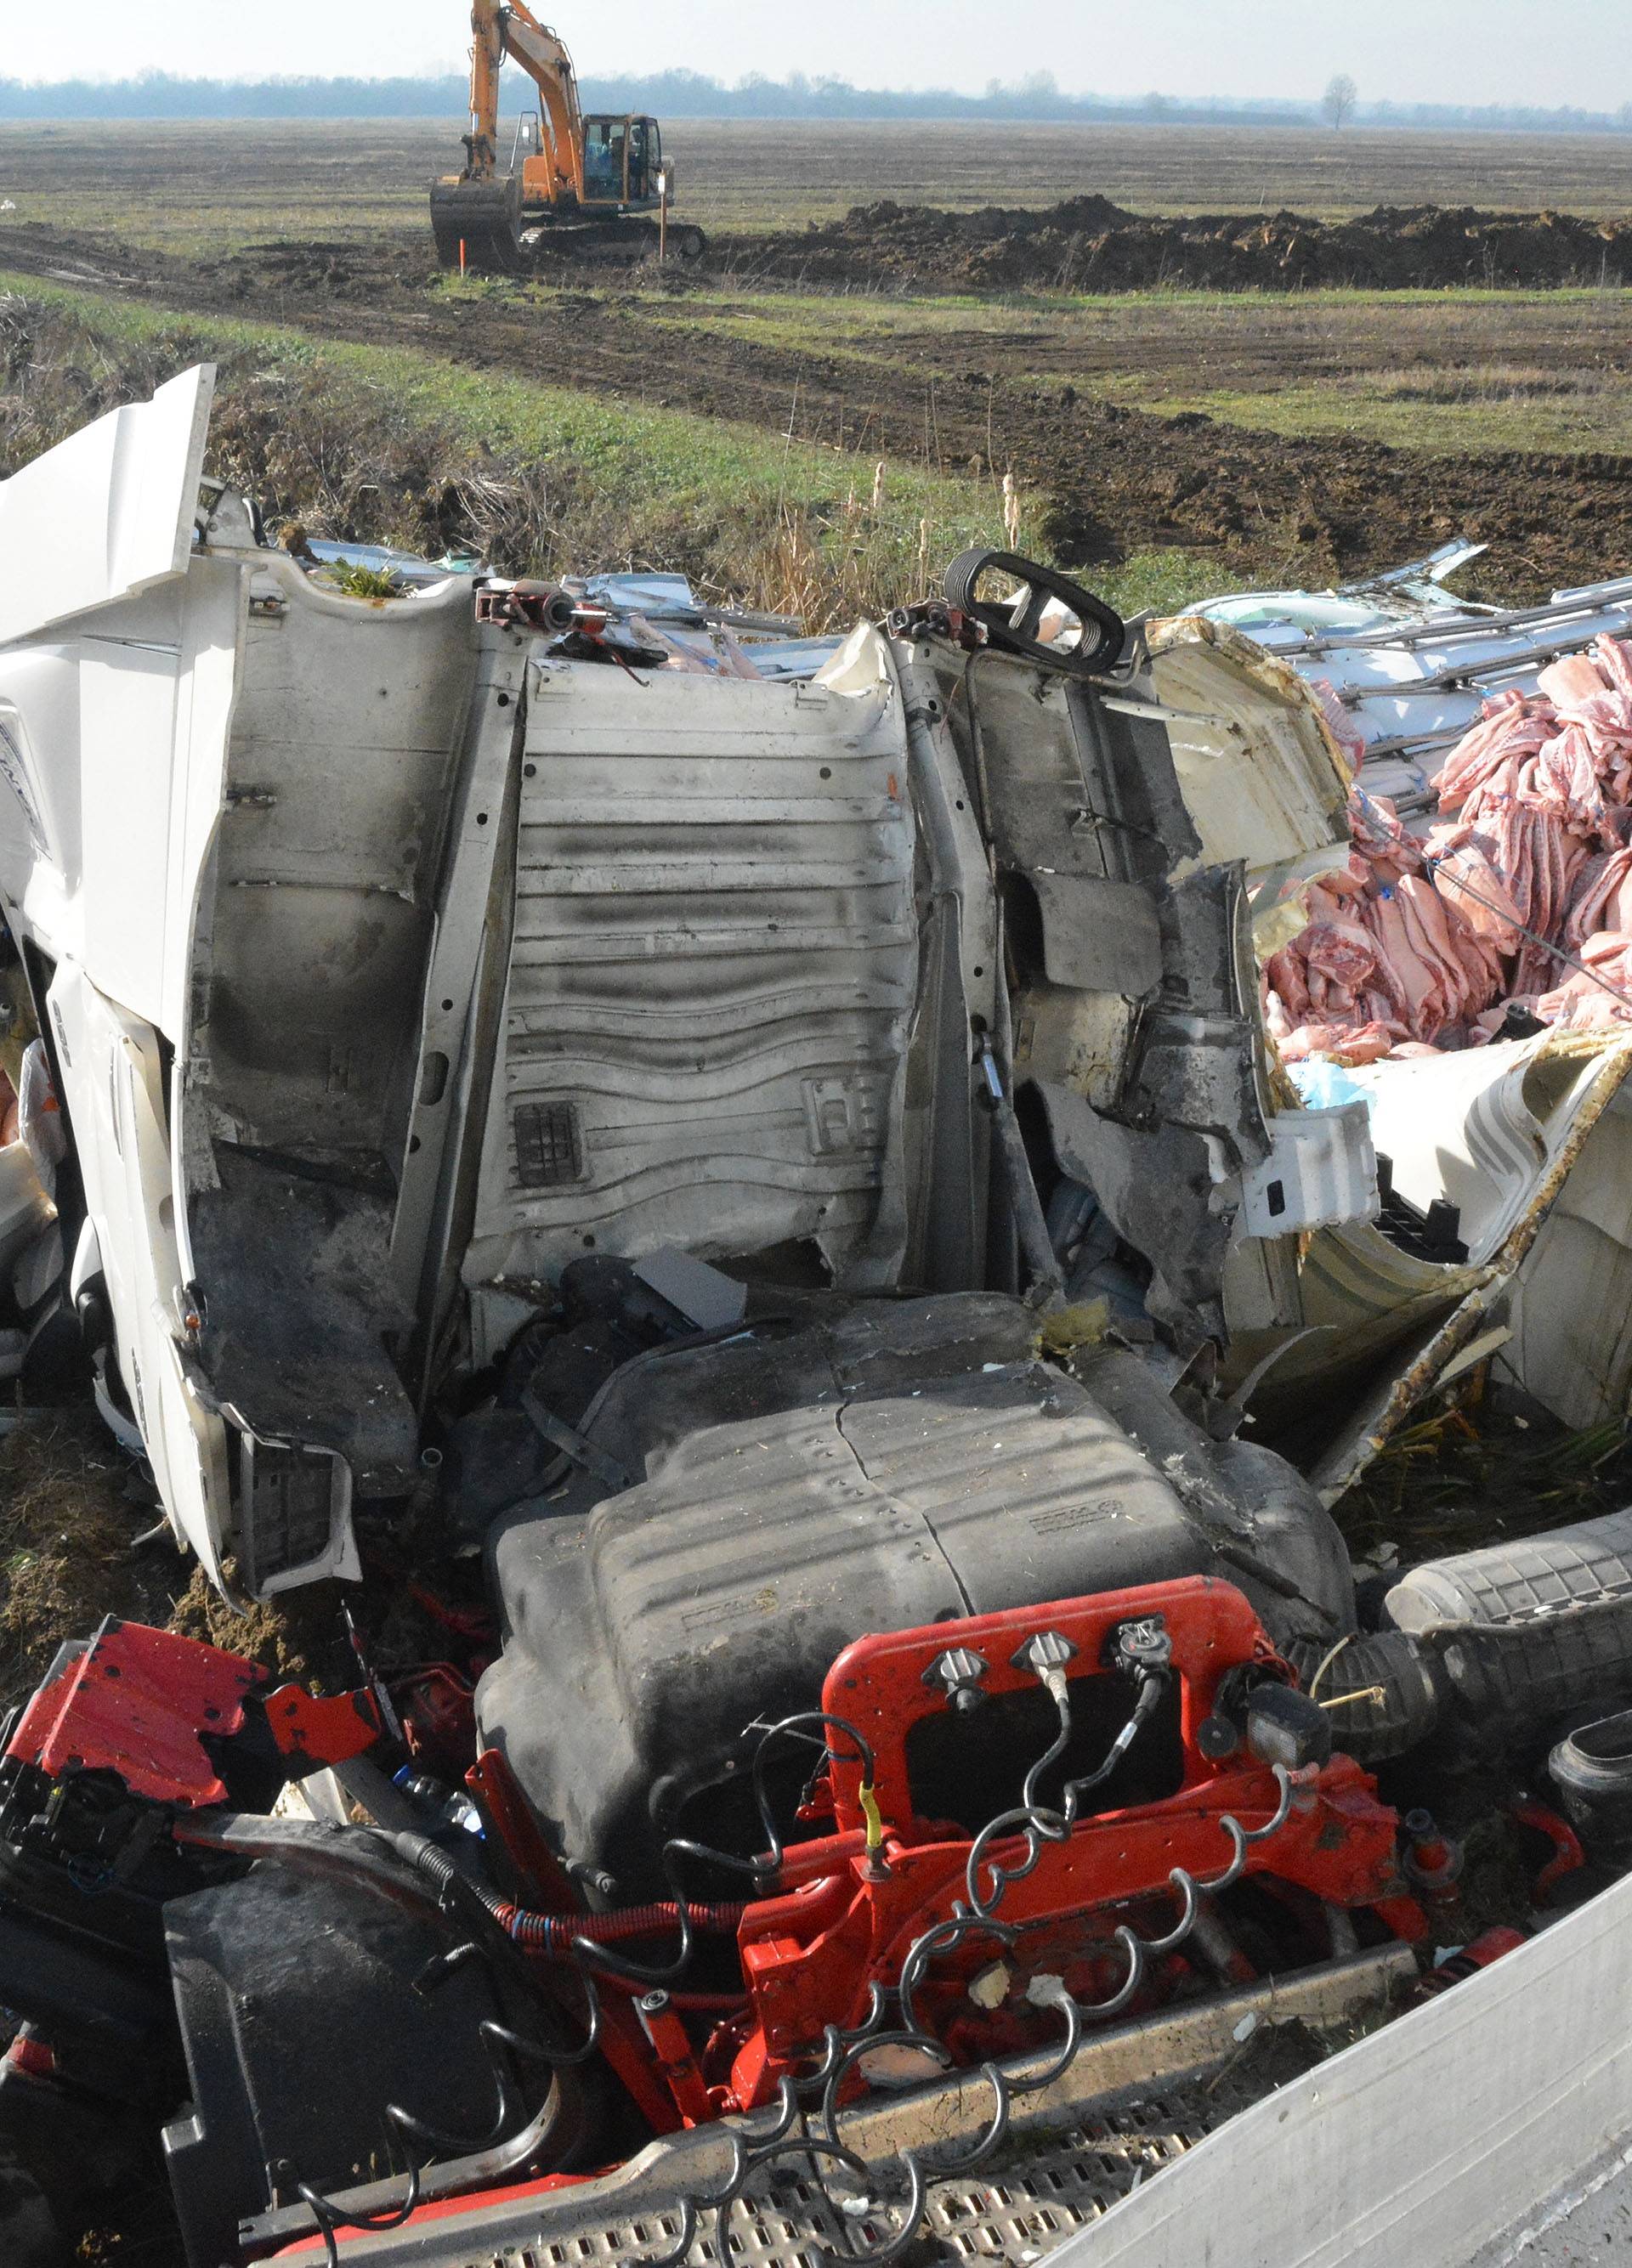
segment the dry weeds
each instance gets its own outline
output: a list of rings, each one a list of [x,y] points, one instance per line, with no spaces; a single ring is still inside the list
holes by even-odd
[[[299,344],[278,358],[174,321],[157,335],[133,326],[95,328],[59,301],[12,295],[0,297],[0,478],[120,403],[144,397],[191,361],[213,360],[220,371],[210,436],[210,470],[261,503],[270,527],[295,521],[317,538],[395,546],[429,557],[475,553],[504,572],[548,577],[603,568],[658,568],[688,574],[699,589],[722,600],[797,617],[814,634],[899,604],[922,544],[915,521],[908,536],[893,492],[826,504],[759,491],[745,482],[699,510],[695,500],[664,497],[659,482],[639,500],[612,493],[592,463],[563,450],[538,453],[494,448],[462,417],[406,403],[389,385],[351,372],[343,382],[320,352]],[[933,534],[927,556],[949,556],[971,539],[964,529]]]

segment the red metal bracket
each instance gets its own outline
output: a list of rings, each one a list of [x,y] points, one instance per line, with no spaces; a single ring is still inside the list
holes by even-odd
[[[366,1687],[335,1697],[318,1697],[292,1683],[264,1697],[262,1706],[275,1743],[294,1778],[343,1762],[366,1752],[380,1738],[384,1729],[378,1701]]]
[[[1289,1683],[1293,1678],[1241,1591],[1213,1578],[1187,1579],[862,1638],[837,1658],[824,1684],[823,1708],[853,1723],[874,1748],[876,1801],[886,1821],[903,1824],[915,1814],[907,1767],[907,1741],[915,1724],[946,1709],[946,1693],[926,1684],[925,1674],[942,1655],[959,1648],[979,1655],[987,1667],[980,1688],[990,1697],[1038,1689],[1037,1677],[1012,1660],[1021,1646],[1040,1632],[1058,1631],[1077,1648],[1067,1682],[1104,1674],[1105,1648],[1123,1625],[1160,1616],[1171,1647],[1172,1668],[1180,1683],[1185,1793],[1217,1778],[1220,1768],[1201,1755],[1195,1735],[1214,1708],[1225,1675],[1246,1664]],[[859,1801],[860,1764],[837,1734],[831,1742],[837,1823],[841,1830],[865,1828],[867,1819]]]
[[[863,1763],[838,1731],[829,1734],[835,1834],[790,1849],[780,1894],[749,1907],[738,1939],[756,2021],[733,2062],[731,2096],[743,2109],[771,2100],[779,2080],[819,2051],[826,2026],[858,2023],[874,1984],[894,1985],[911,1946],[965,1897],[970,1841],[921,1816],[911,1784],[907,1749],[913,1726],[956,1706],[956,1692],[975,1683],[988,1698],[1039,1690],[1038,1675],[1016,1657],[1040,1634],[1055,1633],[1067,1687],[1114,1678],[1133,1706],[1138,1685],[1113,1663],[1119,1634],[1159,1619],[1178,1691],[1182,1749],[1180,1785],[1163,1799],[1080,1819],[1064,1840],[1041,1845],[1025,1872],[1026,1841],[1019,1833],[991,1846],[989,1861],[1015,1874],[1000,1908],[1009,1962],[1021,1970],[1092,1977],[1096,1962],[1126,1970],[1112,1942],[1117,1924],[1138,1914],[1148,1938],[1170,1930],[1178,1909],[1169,1876],[1180,1867],[1201,1882],[1226,1873],[1237,1847],[1225,1819],[1248,1830],[1266,1826],[1281,1806],[1276,1775],[1246,1749],[1199,1739],[1229,1677],[1291,1679],[1244,1595],[1230,1585],[1202,1577],[860,1638],[837,1660],[824,1685],[823,1708],[856,1727],[874,1750],[874,1783],[863,1805]],[[1296,1773],[1290,1808],[1274,1835],[1243,1850],[1244,1871],[1311,1901],[1378,1908],[1406,1934],[1427,1926],[1398,1876],[1396,1814],[1377,1800],[1375,1782],[1350,1757]],[[1000,1942],[977,1931],[936,1965],[942,1986],[959,1996]],[[881,1850],[864,1847],[874,1806],[885,1823]]]
[[[90,1642],[66,1646],[26,1709],[5,1753],[53,1778],[75,1771],[107,1770],[116,1774],[134,1795],[190,1808],[220,1804],[227,1793],[202,1737],[227,1739],[243,1728],[246,1701],[269,1682],[262,1667],[198,1641],[110,1617]]]

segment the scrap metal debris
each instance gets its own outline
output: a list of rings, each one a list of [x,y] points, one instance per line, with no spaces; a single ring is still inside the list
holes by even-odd
[[[4,1252],[26,1383],[67,1335],[112,1432],[215,1602],[213,1621],[78,1630],[0,1734],[0,1996],[20,2027],[0,2071],[0,2136],[31,2139],[0,2189],[0,2237],[33,2267],[86,2189],[127,2183],[161,2149],[188,2268],[604,2256],[669,2268],[752,2245],[765,2261],[986,2250],[1020,2264],[1184,2169],[1192,2141],[1414,1997],[1428,2053],[1486,1974],[1541,1975],[1530,1931],[1627,1863],[1621,1711],[1632,1706],[1632,1516],[1583,1487],[1523,1534],[1502,1520],[1346,1537],[1329,1503],[1453,1379],[1588,1428],[1625,1383],[1606,1359],[1585,1385],[1569,1339],[1625,1295],[1632,1250],[1602,1233],[1632,1047],[1590,1028],[1429,1049],[1532,966],[1502,929],[1464,949],[1429,877],[1508,891],[1517,931],[1542,887],[1486,845],[1515,809],[1599,846],[1562,918],[1618,906],[1624,682],[1548,659],[1452,763],[1464,830],[1422,845],[1364,775],[1389,757],[1330,645],[1290,620],[1261,644],[1212,613],[1132,629],[1092,594],[1010,552],[954,562],[942,598],[824,642],[646,575],[545,585],[265,534],[247,500],[201,478],[211,380],[200,370],[113,421],[94,479],[71,446],[0,489],[0,556],[24,556],[72,503],[98,540],[0,582],[0,894],[18,997],[18,1200]],[[1333,1025],[1383,1027],[1387,1061],[1318,1066],[1342,1092],[1296,1094],[1259,999],[1260,957]],[[1523,669],[1557,623],[1440,620],[1437,590],[1413,571],[1338,611],[1348,638],[1518,636]],[[220,1647],[224,1617],[294,1599],[331,1631],[328,1690],[276,1648]],[[1576,1226],[1599,1237],[1594,1293],[1580,1290]]]

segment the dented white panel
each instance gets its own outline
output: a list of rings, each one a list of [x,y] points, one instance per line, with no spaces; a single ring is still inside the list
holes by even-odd
[[[1587,1138],[1518,1275],[1510,1309],[1511,1336],[1496,1366],[1516,1375],[1528,1391],[1566,1425],[1577,1430],[1622,1417],[1632,1403],[1632,1094],[1623,1086]]]
[[[185,570],[188,558],[215,377],[214,365],[199,365],[167,383],[147,403],[129,405],[111,412],[0,484],[0,645],[131,594]]]
[[[1243,1220],[1251,1236],[1272,1238],[1376,1217],[1378,1207],[1377,1163],[1365,1104],[1354,1102],[1326,1109],[1305,1109],[1279,1114],[1269,1122],[1271,1154],[1244,1178]]]
[[[168,865],[172,759],[175,721],[177,670],[174,654],[99,644],[83,650],[79,662],[84,795],[85,948],[87,970],[136,1012],[155,1023],[163,1016],[162,978]]]
[[[1225,625],[1190,615],[1153,626],[1149,635],[1152,684],[1168,715],[1168,727],[1179,785],[1208,863],[1242,861],[1252,875],[1330,850],[1346,855],[1349,773],[1313,695],[1290,668]]]
[[[167,1513],[178,1535],[196,1550],[213,1582],[222,1583],[221,1559],[230,1520],[227,1437],[222,1419],[201,1397],[186,1362],[179,1321],[183,1270],[178,1248],[159,1034],[100,995],[78,969],[60,969],[50,993],[51,1013],[86,1200],[114,1317],[120,1373]]]

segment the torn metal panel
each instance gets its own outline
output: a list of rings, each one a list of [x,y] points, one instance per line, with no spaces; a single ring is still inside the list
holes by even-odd
[[[516,863],[516,910],[500,1066],[494,1086],[467,1279],[547,1277],[587,1248],[631,1257],[673,1243],[720,1260],[804,1240],[818,1244],[841,1281],[887,1282],[898,1262],[901,1079],[918,964],[906,747],[900,703],[875,641],[867,683],[801,687],[540,667],[531,680]]]
[[[1236,1219],[1228,1189],[1221,1189],[1207,1139],[1185,1129],[1163,1125],[1144,1129],[1121,1123],[1094,1109],[1086,1098],[1051,1083],[1039,1084],[1054,1150],[1067,1174],[1093,1192],[1119,1234],[1151,1264],[1150,1313],[1187,1344],[1225,1334],[1222,1288]]]
[[[1298,1454],[1309,1456],[1329,1502],[1341,1491],[1330,1476],[1341,1464],[1347,1486],[1385,1439],[1367,1418],[1353,1430],[1348,1423],[1358,1395],[1369,1414],[1379,1390],[1392,1411],[1389,1431],[1432,1387],[1442,1339],[1468,1301],[1490,1291],[1496,1280],[1490,1270],[1443,1265],[1415,1258],[1363,1220],[1325,1227],[1311,1235],[1299,1255],[1295,1275],[1295,1318],[1261,1334],[1246,1322],[1234,1330],[1225,1375],[1254,1381],[1248,1397],[1254,1417],[1279,1440],[1301,1426],[1314,1438],[1298,1442]],[[1352,1443],[1353,1455],[1328,1448],[1336,1438]],[[1453,1333],[1442,1349],[1446,1357],[1464,1342]],[[1381,1390],[1374,1383],[1380,1374],[1389,1381]]]
[[[50,989],[49,1012],[75,1132],[75,1142],[108,1307],[119,1319],[115,1353],[122,1386],[171,1521],[216,1583],[225,1587],[222,1565],[233,1525],[228,1432],[184,1327],[187,1274],[176,1233],[161,1035],[98,992],[80,971],[64,963]]]
[[[1152,682],[1159,701],[1180,714],[1170,728],[1173,758],[1181,790],[1209,862],[1239,861],[1255,873],[1346,842],[1349,772],[1317,704],[1295,671],[1228,626],[1195,615],[1154,625],[1148,634]]]
[[[1188,1344],[1222,1329],[1220,1285],[1244,1168],[1265,1156],[1267,1096],[1241,869],[1229,848],[1215,861],[1181,777],[1175,735],[1191,726],[1151,696],[1152,681],[1140,673],[1115,685],[1054,679],[1026,659],[984,649],[962,664],[940,663],[943,709],[988,840],[1002,903],[1015,1084],[1042,1099],[1066,1174],[1087,1185],[1115,1228],[1154,1272],[1152,1314]],[[1286,694],[1332,801],[1330,740],[1301,685]]]

